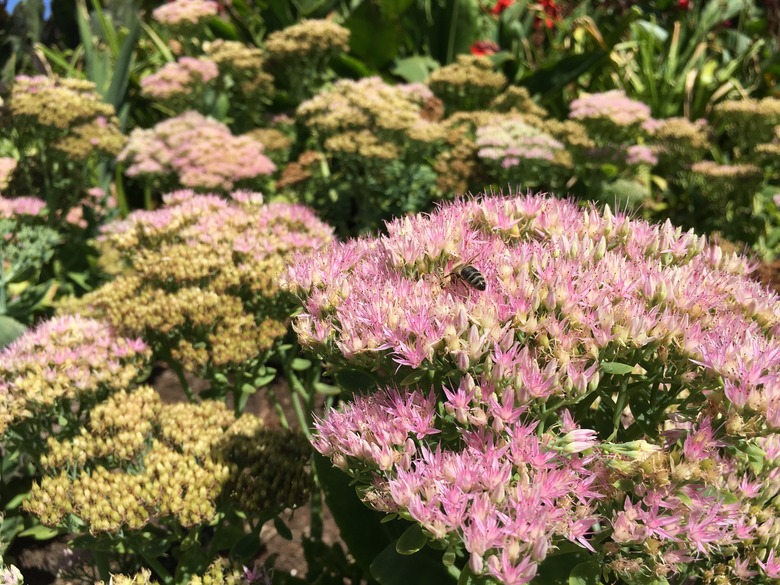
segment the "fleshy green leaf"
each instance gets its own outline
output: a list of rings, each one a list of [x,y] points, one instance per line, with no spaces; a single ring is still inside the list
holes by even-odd
[[[600,578],[600,569],[598,564],[593,562],[585,562],[574,567],[570,573],[568,581],[570,585],[598,585],[601,583]]]
[[[619,375],[625,375],[633,372],[634,366],[618,362],[601,362],[600,366],[603,372],[608,374]]]
[[[424,533],[420,525],[418,524],[412,524],[401,536],[396,543],[396,550],[399,554],[406,555],[410,555],[415,553],[422,549],[428,541],[428,537]]]

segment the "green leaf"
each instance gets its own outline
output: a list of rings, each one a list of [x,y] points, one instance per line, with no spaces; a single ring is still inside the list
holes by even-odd
[[[569,574],[568,585],[598,585],[601,583],[600,576],[600,568],[598,564],[594,562],[587,562],[576,565]]]
[[[317,393],[327,396],[335,396],[341,393],[338,387],[320,382],[314,382],[314,388]]]
[[[397,60],[391,71],[392,73],[408,82],[421,82],[425,81],[433,70],[437,69],[439,65],[437,61],[429,56],[425,55],[420,55]]]
[[[330,510],[339,529],[341,537],[353,557],[364,572],[369,573],[372,561],[389,546],[396,558],[400,557],[395,551],[394,541],[400,536],[400,530],[396,523],[379,524],[384,514],[371,510],[359,500],[354,488],[350,486],[350,478],[344,473],[333,466],[330,461],[317,453],[313,453],[312,462],[322,489],[328,509]]]
[[[299,371],[303,371],[308,369],[312,366],[312,362],[309,360],[301,358],[296,358],[292,360],[291,367],[294,370]]]
[[[241,393],[249,395],[254,394],[257,390],[257,389],[253,384],[244,383],[241,388]]]
[[[240,561],[246,561],[254,557],[259,553],[261,546],[261,542],[259,536],[252,534],[248,534],[238,540],[233,546],[230,551],[230,557]]]
[[[749,464],[756,475],[760,474],[764,466],[766,455],[764,451],[758,446],[754,444],[749,444],[745,450],[745,454],[747,455]]]
[[[406,555],[410,555],[415,553],[422,549],[429,540],[427,536],[425,535],[421,526],[415,523],[410,526],[401,536],[396,543],[396,550],[399,554]]]
[[[105,98],[118,112],[124,100],[131,74],[133,60],[136,46],[140,37],[141,29],[140,22],[136,15],[134,16],[115,63],[111,81],[108,89]]]
[[[371,574],[380,585],[407,585],[411,583],[429,583],[439,585],[456,585],[455,577],[450,574],[442,562],[442,552],[427,548],[414,555],[402,555],[397,552],[395,544],[391,544],[380,553],[371,565]]]
[[[333,376],[338,386],[347,393],[352,394],[356,393],[360,394],[376,389],[377,383],[373,377],[363,370],[353,369],[343,369],[336,372]]]
[[[279,517],[275,517],[273,521],[274,526],[277,532],[282,538],[291,542],[293,535],[290,529]]]
[[[17,535],[20,537],[31,537],[39,541],[52,539],[59,534],[58,530],[53,528],[47,527],[39,524],[24,530]]]
[[[428,375],[428,370],[414,370],[403,379],[400,383],[401,386],[409,386],[419,382]]]
[[[254,383],[255,387],[260,388],[265,386],[272,382],[276,378],[276,374],[275,372],[271,374],[267,374],[263,376],[260,376],[254,379]]]
[[[5,315],[0,315],[0,348],[7,346],[26,331],[26,327],[21,323],[10,317]]]
[[[11,510],[16,508],[20,506],[23,501],[30,495],[30,491],[26,491],[15,495],[6,505],[4,509],[7,510]]]
[[[600,366],[603,372],[614,375],[625,375],[633,372],[634,366],[618,362],[601,362]]]

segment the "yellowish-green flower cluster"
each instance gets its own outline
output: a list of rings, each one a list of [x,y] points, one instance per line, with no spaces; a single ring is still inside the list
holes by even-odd
[[[357,81],[343,80],[336,82],[330,90],[322,92],[302,104],[297,111],[297,116],[323,145],[325,152],[346,153],[368,158],[388,159],[411,154],[403,151],[413,148],[428,148],[445,138],[445,133],[440,124],[425,117],[429,108],[425,105],[435,97],[421,84],[390,86],[376,76]]]
[[[265,48],[269,57],[269,66],[274,75],[277,85],[285,94],[285,100],[294,103],[298,103],[314,95],[333,75],[328,65],[335,56],[348,51],[350,31],[330,20],[309,20],[303,19],[300,23],[270,34],[265,41]]]
[[[209,58],[218,65],[221,75],[229,74],[243,96],[251,96],[257,100],[269,102],[272,98],[275,90],[273,76],[265,70],[266,62],[266,56],[263,50],[235,41],[227,41],[219,39],[204,45],[205,51]]]
[[[298,64],[305,63],[312,65],[320,63],[326,63],[334,56],[348,50],[350,34],[349,30],[330,20],[303,19],[301,22],[270,34],[265,41],[265,47],[272,59],[282,65],[294,67]]]
[[[46,424],[44,414],[52,412],[57,405],[67,404],[65,416],[76,412],[70,407],[91,405],[109,394],[127,388],[140,377],[147,366],[151,352],[141,340],[117,336],[107,324],[77,316],[66,316],[47,321],[35,329],[24,334],[0,353],[0,436],[9,426],[25,421]]]
[[[264,145],[266,153],[273,162],[284,172],[285,168],[293,142],[292,138],[280,130],[273,128],[258,128],[244,134]]]
[[[32,142],[44,141],[47,148],[63,154],[71,161],[84,161],[94,154],[116,156],[125,144],[125,137],[121,134],[113,107],[103,102],[93,83],[81,79],[38,76],[17,76],[14,81],[9,97],[0,111],[0,128],[7,128],[1,134],[11,131],[11,138],[23,153]]]
[[[546,109],[534,102],[530,94],[526,88],[512,85],[491,101],[490,108],[491,111],[506,113],[520,114],[525,117],[532,116],[541,119],[545,118],[549,115]]]
[[[653,152],[658,158],[659,166],[676,172],[685,166],[702,160],[707,154],[711,146],[709,138],[709,127],[705,120],[690,121],[686,118],[677,117],[660,120],[654,120],[645,126],[650,135]]]
[[[233,568],[226,560],[217,560],[209,566],[206,572],[201,576],[195,575],[189,578],[186,585],[238,585],[242,583],[246,583],[243,572],[237,568]],[[147,569],[143,569],[138,573],[131,576],[121,574],[111,575],[110,585],[159,585],[158,581],[152,578],[152,573]],[[102,580],[96,585],[107,585]]]
[[[137,211],[125,220],[106,226],[100,245],[108,251],[118,251],[126,266],[125,273],[65,309],[86,311],[105,318],[120,331],[140,336],[150,342],[158,357],[210,378],[261,356],[286,332],[290,307],[288,296],[279,289],[278,278],[286,259],[296,252],[319,248],[331,239],[333,231],[304,207],[282,203],[262,204],[262,195],[246,192],[234,192],[230,201],[213,195],[197,195],[190,191],[180,191],[164,196],[165,207],[153,212]]]
[[[690,166],[690,175],[692,183],[700,187],[704,196],[712,201],[724,203],[745,201],[755,193],[764,178],[761,168],[751,164],[722,165],[712,161],[701,161]]]
[[[151,387],[142,386],[131,392],[121,391],[93,409],[89,423],[75,438],[68,440],[49,439],[47,453],[40,458],[45,473],[40,483],[34,484],[24,509],[38,516],[44,525],[57,526],[66,523],[68,514],[77,517],[92,534],[140,529],[151,521],[175,520],[180,526],[191,527],[210,521],[224,499],[247,503],[246,514],[264,513],[298,505],[308,498],[311,482],[305,468],[307,457],[306,440],[289,432],[263,429],[262,419],[246,414],[238,420],[223,402],[210,400],[199,403],[162,404],[159,396]]]
[[[448,112],[467,110],[485,109],[491,101],[507,84],[507,79],[502,73],[495,71],[492,62],[488,58],[469,55],[459,55],[456,62],[435,71],[429,77],[428,84],[435,95],[443,101]]]
[[[725,101],[715,106],[714,111],[715,118],[719,124],[743,155],[747,155],[757,144],[771,142],[774,137],[774,129],[780,122],[780,99],[774,98],[765,98],[760,100],[750,99],[731,100]]]

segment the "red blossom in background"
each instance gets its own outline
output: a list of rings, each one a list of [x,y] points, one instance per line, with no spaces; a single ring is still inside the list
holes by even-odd
[[[559,23],[561,19],[561,8],[557,5],[555,0],[540,0],[539,4],[544,14],[544,18],[538,16],[535,20],[533,26],[535,30],[541,29],[542,21],[547,29],[552,29],[558,21]]]
[[[492,15],[500,15],[503,11],[514,3],[514,0],[498,0],[491,10]]]
[[[690,8],[690,4],[691,4],[690,0],[678,0],[677,5],[678,8],[682,10],[687,10]]]
[[[500,48],[495,42],[482,40],[476,42],[471,45],[470,50],[471,54],[478,56],[486,56],[494,54],[500,50]]]

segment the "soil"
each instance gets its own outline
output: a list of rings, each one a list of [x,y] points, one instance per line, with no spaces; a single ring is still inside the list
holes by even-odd
[[[67,537],[63,536],[47,541],[39,542],[29,538],[16,539],[5,555],[5,561],[18,567],[24,576],[26,585],[71,585],[77,583],[91,583],[98,579],[93,571],[89,553],[76,551],[70,548]],[[266,522],[259,536],[264,547],[256,560],[260,564],[272,555],[276,556],[274,567],[275,571],[288,573],[301,579],[306,575],[307,565],[301,544],[303,539],[308,533],[310,510],[308,504],[295,510],[287,510],[280,517],[292,532],[292,539],[288,540],[279,535],[272,522]],[[165,403],[173,403],[185,400],[184,393],[175,374],[161,363],[153,370],[151,382]],[[267,426],[274,427],[280,426],[278,415],[266,392],[257,392],[249,398],[246,411],[264,418]],[[272,383],[272,387],[291,426],[295,425],[296,419],[285,380],[278,379]],[[325,506],[323,521],[323,541],[327,546],[339,541],[339,531],[330,513]],[[205,381],[188,376],[188,382],[195,394],[209,387]]]

